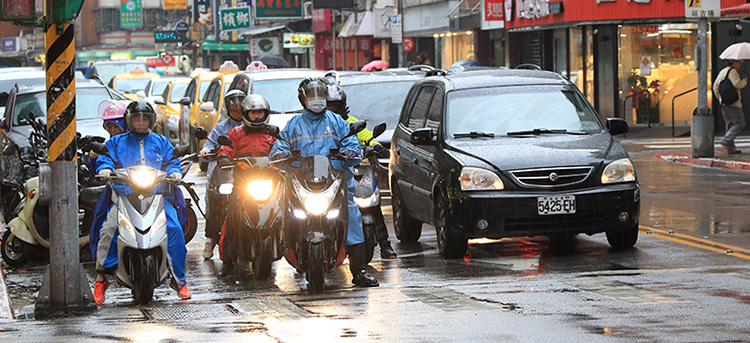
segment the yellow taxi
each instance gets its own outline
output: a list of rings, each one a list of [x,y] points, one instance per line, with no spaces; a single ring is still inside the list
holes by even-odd
[[[154,132],[164,135],[175,146],[180,145],[180,100],[184,98],[186,89],[192,78],[183,77],[172,79],[165,87],[161,96],[154,99],[156,106],[155,110],[157,118]]]
[[[223,102],[223,95],[225,90],[232,80],[235,74],[239,72],[238,66],[233,61],[225,61],[217,72],[209,72],[197,74],[190,80],[185,93],[185,97],[180,100],[181,110],[180,116],[181,128],[189,128],[180,130],[180,144],[191,144],[191,152],[198,152],[202,147],[203,141],[198,142],[194,137],[195,129],[199,126],[203,126],[208,132],[215,126],[219,119]],[[212,101],[211,108],[206,104],[203,104],[208,101]],[[208,93],[210,88],[211,94]],[[200,163],[203,165],[208,163]]]
[[[138,91],[145,91],[147,85],[151,79],[160,77],[155,73],[145,72],[142,68],[137,67],[126,73],[120,73],[113,76],[109,83],[109,87],[121,93],[130,100],[138,100]]]

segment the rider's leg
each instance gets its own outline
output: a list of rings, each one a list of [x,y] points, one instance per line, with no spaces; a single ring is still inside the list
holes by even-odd
[[[353,278],[352,283],[358,286],[365,287],[379,286],[378,281],[371,275],[367,272],[365,268],[367,264],[366,255],[366,246],[364,243],[364,236],[361,218],[361,214],[353,199],[353,193],[349,191],[348,208],[349,216],[347,238],[347,252],[349,256],[350,268]]]

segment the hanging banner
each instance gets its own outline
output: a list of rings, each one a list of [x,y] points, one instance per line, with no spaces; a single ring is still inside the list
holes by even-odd
[[[193,8],[195,9],[193,12],[194,16],[193,17],[193,23],[197,23],[206,24],[211,22],[211,4],[210,0],[194,0]]]
[[[120,0],[121,4],[121,21],[120,28],[138,28],[142,27],[142,13],[141,0]]]

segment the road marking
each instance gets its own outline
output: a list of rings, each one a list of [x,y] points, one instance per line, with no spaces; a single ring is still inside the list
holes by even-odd
[[[271,317],[281,320],[296,320],[311,317],[315,317],[315,315],[303,309],[286,299],[280,298],[267,298],[265,299],[248,299],[235,302],[241,309],[249,315],[263,319]]]
[[[640,233],[668,240],[687,245],[711,251],[727,254],[732,256],[750,260],[750,250],[742,248],[705,239],[695,237],[683,234],[676,233],[670,230],[665,230],[647,227],[645,226],[640,226],[639,229]]]
[[[563,284],[580,289],[584,291],[590,292],[609,297],[626,302],[634,304],[674,303],[675,302],[684,302],[686,301],[674,296],[665,295],[649,290],[640,288],[633,285],[614,280],[603,278],[590,278],[585,279],[562,282]]]
[[[410,298],[414,299],[423,303],[444,311],[451,311],[477,309],[491,310],[495,307],[481,301],[472,298],[466,295],[447,288],[401,288],[400,292]]]

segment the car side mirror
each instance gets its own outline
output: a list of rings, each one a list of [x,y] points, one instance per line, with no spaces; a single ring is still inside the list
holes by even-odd
[[[188,97],[184,97],[179,100],[179,104],[183,105],[184,106],[190,106],[190,98]]]
[[[214,105],[212,101],[208,101],[203,103],[199,106],[199,108],[200,110],[206,112],[210,112],[214,111]]]
[[[195,138],[201,140],[207,139],[208,135],[208,131],[203,127],[197,127],[195,131]]]
[[[422,128],[420,129],[414,130],[410,136],[410,140],[411,144],[420,145],[434,145],[433,138],[433,130],[430,128]]]
[[[606,125],[609,131],[610,135],[615,135],[624,134],[628,132],[629,130],[627,122],[623,119],[619,118],[606,118]]]
[[[153,102],[158,105],[166,105],[166,103],[163,97],[159,96],[155,97],[154,96]]]

